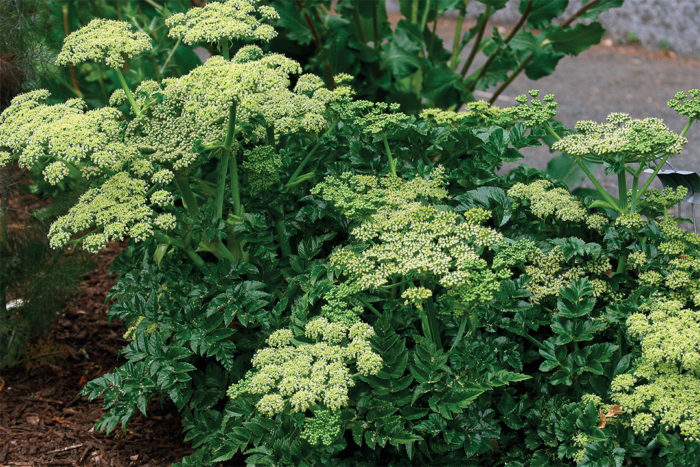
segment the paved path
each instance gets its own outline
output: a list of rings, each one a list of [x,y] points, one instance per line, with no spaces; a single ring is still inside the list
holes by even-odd
[[[627,112],[634,118],[662,117],[673,130],[680,131],[686,125],[684,119],[666,106],[666,102],[678,91],[693,88],[700,88],[700,60],[649,52],[641,48],[600,45],[586,51],[576,57],[565,57],[552,75],[534,82],[521,75],[505,92],[509,96],[515,96],[533,88],[556,94],[559,105],[559,120],[571,127],[579,120],[603,121],[610,112]],[[700,124],[696,123],[687,134],[689,142],[683,153],[670,161],[678,169],[700,171]],[[547,151],[536,150],[528,152],[527,163],[533,167],[545,168],[550,156]],[[498,105],[510,105],[506,100],[498,98]]]

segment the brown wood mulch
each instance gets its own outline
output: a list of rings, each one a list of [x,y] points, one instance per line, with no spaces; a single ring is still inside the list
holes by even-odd
[[[109,273],[109,265],[123,247],[114,243],[96,257],[98,267],[81,282],[77,295],[66,305],[65,312],[45,339],[55,349],[65,349],[65,358],[33,368],[20,367],[3,370],[0,381],[0,466],[86,465],[109,466],[155,466],[168,465],[180,459],[191,451],[182,438],[180,419],[174,407],[151,404],[148,419],[136,414],[124,433],[119,427],[110,436],[94,430],[93,425],[102,416],[101,401],[90,402],[76,394],[86,382],[109,371],[122,362],[118,354],[126,342],[122,337],[125,330],[121,323],[107,321],[108,305],[105,301],[106,294],[115,281]]]

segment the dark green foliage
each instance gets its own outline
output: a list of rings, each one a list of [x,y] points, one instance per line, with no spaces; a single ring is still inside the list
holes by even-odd
[[[32,342],[47,332],[55,322],[67,300],[75,293],[77,284],[94,263],[85,253],[75,252],[68,254],[50,249],[46,238],[47,227],[45,222],[27,212],[8,209],[2,213],[0,228],[4,228],[0,246],[0,368],[24,363],[30,366],[42,364],[42,356],[35,356],[39,361],[32,361],[32,355],[27,355],[27,348]],[[50,207],[34,215],[50,214]],[[51,361],[50,355],[45,361]]]
[[[577,55],[601,40],[604,30],[599,22],[590,22],[609,9],[621,6],[623,0],[582,2],[581,8],[571,17],[564,16],[569,0],[478,0],[483,5],[463,0],[400,0],[399,4],[401,17],[396,25],[389,22],[386,1],[274,0],[270,2],[280,13],[280,37],[272,46],[299,60],[325,80],[327,85],[333,86],[333,75],[342,72],[355,76],[355,87],[361,97],[380,102],[399,102],[404,110],[415,111],[424,106],[456,109],[474,99],[474,91],[498,87],[492,102],[519,73],[524,72],[531,79],[538,79],[553,73],[560,59],[567,55]],[[517,3],[522,16],[504,37],[493,26],[492,16],[510,3]],[[437,33],[441,21],[448,21],[447,15],[457,19],[456,31],[445,43]],[[465,14],[474,15],[474,11],[480,11],[475,26],[464,31]],[[487,56],[483,66],[476,66],[474,59],[479,53]]]
[[[507,174],[498,173],[503,163],[520,159],[520,150],[574,133],[551,121],[557,110],[552,96],[519,96],[515,107],[501,109],[470,102],[465,113],[428,109],[416,114],[399,113],[400,105],[353,99],[345,76],[332,76],[334,61],[358,58],[342,49],[363,33],[366,39],[351,46],[362,58],[349,69],[372,97],[416,109],[422,97],[436,104],[471,100],[442,70],[420,53],[428,45],[443,63],[451,59],[425,26],[443,10],[460,8],[461,3],[424,1],[400,3],[405,17],[388,37],[387,15],[373,3],[338,2],[340,17],[326,14],[313,2],[280,2],[281,23],[302,47],[317,39],[303,28],[322,20],[333,26],[333,56],[322,47],[309,61],[337,90],[322,89],[318,76],[296,77],[296,64],[255,46],[228,60],[236,41],[202,23],[194,25],[217,40],[221,54],[178,80],[146,84],[132,96],[127,82],[114,98],[125,112],[111,132],[129,165],[129,177],[153,197],[141,203],[161,221],[129,225],[133,193],[108,184],[113,174],[95,168],[90,153],[80,161],[95,174],[92,187],[106,190],[105,203],[120,216],[99,225],[90,215],[75,225],[95,227],[93,249],[106,230],[135,237],[114,267],[120,274],[110,314],[127,324],[124,365],[86,385],[82,394],[103,400],[106,413],[97,426],[107,431],[126,424],[137,411],[146,413],[152,400],[174,405],[181,414],[186,439],[197,450],[182,465],[210,465],[219,462],[284,465],[680,465],[698,455],[696,309],[700,304],[698,236],[683,232],[667,211],[681,194],[636,190],[631,204],[572,195],[559,182],[523,165]],[[538,37],[519,29],[510,39],[495,35],[481,43],[493,66],[470,83],[494,84],[516,66],[533,75],[547,74],[564,54],[575,54],[601,37],[598,24],[552,26],[568,2],[522,2],[523,23],[543,31]],[[227,0],[228,5],[255,12],[262,36],[275,12],[256,8],[246,0]],[[688,355],[676,356],[659,328],[681,324],[678,342]],[[495,0],[465,39],[481,36],[492,10],[504,7],[506,0]],[[242,27],[235,13],[211,2],[221,24]],[[619,1],[586,3],[580,16],[592,18]],[[7,159],[33,154],[9,135]],[[134,143],[146,130],[132,123],[159,123],[145,146]],[[431,74],[448,78],[433,90],[423,86]],[[605,154],[618,168],[641,161]],[[581,149],[576,136],[564,140],[570,153]],[[195,13],[176,17],[178,24],[202,19]],[[66,242],[78,229],[72,224],[58,239]],[[154,163],[155,177],[147,178],[143,162]],[[161,146],[164,133],[177,143],[175,148]],[[91,51],[99,49],[98,37],[89,38]],[[173,149],[187,164],[167,157]]]

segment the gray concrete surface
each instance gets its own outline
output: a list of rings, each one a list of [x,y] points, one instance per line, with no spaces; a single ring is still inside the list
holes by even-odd
[[[613,38],[627,40],[633,34],[646,48],[669,48],[681,54],[700,56],[700,0],[626,0],[622,6],[605,12],[600,16],[600,20]],[[518,9],[519,1],[511,0],[504,9],[494,14],[494,21],[508,23],[516,22],[520,15]],[[564,16],[568,17],[589,0],[570,0],[568,8]],[[483,10],[484,5],[472,0],[468,8],[469,17],[474,18]],[[398,12],[398,0],[389,0],[386,7],[392,12]]]

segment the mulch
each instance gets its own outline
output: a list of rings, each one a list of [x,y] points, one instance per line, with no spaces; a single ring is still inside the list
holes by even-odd
[[[121,363],[119,352],[127,342],[122,337],[125,330],[122,324],[116,321],[108,322],[106,295],[116,279],[109,272],[110,264],[124,246],[119,244],[112,244],[96,257],[97,268],[82,280],[78,292],[65,307],[65,312],[41,345],[65,350],[65,358],[29,368],[19,367],[3,370],[0,381],[0,466],[75,465],[119,466],[158,466],[171,464],[192,451],[183,440],[179,416],[175,408],[152,403],[148,418],[136,414],[128,425],[126,434],[118,427],[110,436],[94,430],[93,425],[103,414],[100,400],[90,402],[77,394],[87,381],[108,372]]]

